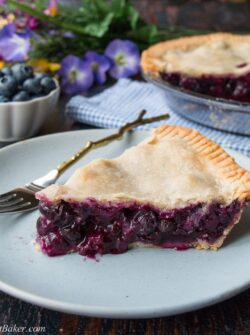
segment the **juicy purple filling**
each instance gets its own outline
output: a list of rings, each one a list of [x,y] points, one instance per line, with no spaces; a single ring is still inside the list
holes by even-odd
[[[37,222],[38,241],[42,250],[50,256],[63,255],[69,252],[74,251],[93,258],[97,253],[102,254],[108,253],[117,254],[127,251],[130,243],[141,242],[165,248],[175,248],[181,250],[192,247],[194,242],[200,239],[211,243],[221,236],[225,228],[231,226],[244,205],[237,200],[226,206],[218,203],[212,203],[207,206],[201,203],[182,208],[171,210],[160,210],[148,205],[116,203],[104,204],[90,199],[82,203],[69,203],[62,201],[58,204],[51,204],[42,200],[39,207],[41,214]]]
[[[204,75],[198,78],[194,77],[187,76],[177,72],[171,73],[161,73],[161,78],[171,84],[185,89],[191,91],[211,96],[216,97],[244,102],[250,102],[250,73],[245,74],[240,76],[226,75],[228,76],[222,76]],[[244,64],[240,64],[241,67],[245,66]]]

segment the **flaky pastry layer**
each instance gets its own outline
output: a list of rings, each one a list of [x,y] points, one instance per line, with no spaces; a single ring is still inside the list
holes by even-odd
[[[141,67],[146,74],[150,74],[157,77],[162,72],[168,73],[171,72],[179,72],[194,77],[205,75],[241,75],[250,72],[250,64],[249,60],[250,48],[250,35],[238,35],[227,33],[214,33],[206,35],[189,37],[185,37],[158,43],[149,48],[142,53],[141,62]]]
[[[215,201],[227,204],[236,199],[250,201],[250,173],[241,167],[218,145],[194,130],[177,126],[164,125],[155,129],[150,137],[138,145],[127,150],[120,156],[114,159],[98,159],[91,162],[84,167],[77,170],[64,185],[52,185],[37,194],[38,199],[45,199],[52,202],[59,202],[63,200],[67,202],[82,202],[90,198],[105,202],[119,202],[123,201],[149,204],[158,208],[168,209],[187,206],[194,203],[201,202],[209,203]]]

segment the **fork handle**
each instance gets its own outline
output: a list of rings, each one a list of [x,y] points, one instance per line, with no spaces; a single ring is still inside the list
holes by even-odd
[[[135,120],[126,124],[120,128],[119,128],[117,132],[109,136],[108,136],[96,141],[88,141],[84,147],[82,148],[70,158],[64,161],[60,164],[57,166],[58,176],[58,177],[67,169],[84,156],[93,149],[99,148],[106,145],[115,140],[119,140],[123,137],[124,133],[125,133],[136,127],[140,125],[146,124],[170,118],[168,114],[164,114],[157,116],[149,118],[143,118],[146,113],[147,112],[143,109]]]

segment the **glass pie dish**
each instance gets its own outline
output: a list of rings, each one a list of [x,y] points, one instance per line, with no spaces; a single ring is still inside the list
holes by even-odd
[[[185,118],[203,125],[220,130],[243,135],[250,135],[250,103],[235,101],[212,97],[205,95],[189,91],[172,85],[158,77],[155,77],[144,73],[143,76],[145,80],[162,89],[166,97],[168,106],[176,113]]]

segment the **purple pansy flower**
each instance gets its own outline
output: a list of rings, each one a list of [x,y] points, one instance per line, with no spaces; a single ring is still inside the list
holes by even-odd
[[[89,65],[87,61],[82,60],[76,56],[70,55],[66,57],[62,60],[61,67],[58,73],[61,78],[61,85],[62,89],[65,93],[70,95],[74,94],[81,93],[88,90],[92,86],[94,78],[93,79],[93,74]]]
[[[105,55],[111,59],[111,65],[110,74],[114,79],[125,78],[135,75],[139,72],[140,56],[139,50],[136,44],[128,40],[124,40],[116,39],[110,42],[105,51]]]
[[[0,55],[5,61],[16,62],[22,61],[25,60],[30,49],[30,33],[26,30],[27,31],[21,33],[17,33],[14,24],[11,23],[4,26],[0,33]]]
[[[102,55],[99,54],[93,51],[90,51],[85,54],[85,58],[93,72],[95,82],[101,85],[106,81],[106,73],[110,68],[110,62],[106,56]]]

